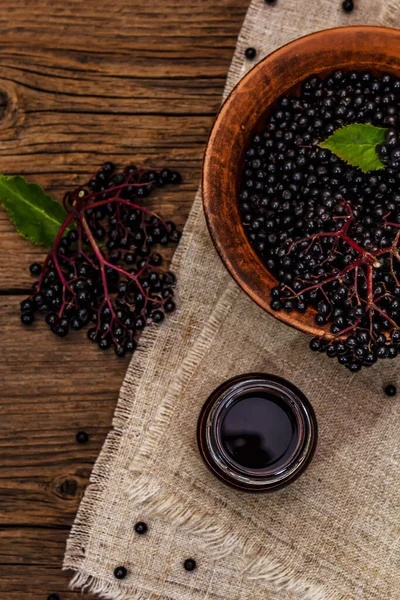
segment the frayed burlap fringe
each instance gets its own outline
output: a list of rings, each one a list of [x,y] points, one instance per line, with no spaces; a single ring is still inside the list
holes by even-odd
[[[277,591],[295,592],[297,600],[351,600],[351,596],[339,594],[334,590],[322,590],[303,574],[298,573],[295,569],[283,564],[275,558],[272,551],[267,551],[256,544],[252,536],[245,536],[232,531],[232,524],[226,514],[222,519],[222,511],[218,511],[219,517],[217,525],[214,511],[203,509],[199,506],[193,511],[193,501],[180,496],[179,491],[175,490],[168,491],[149,477],[141,474],[135,484],[127,491],[134,505],[145,504],[147,515],[161,518],[173,523],[192,536],[200,537],[202,547],[212,554],[214,560],[219,560],[232,554],[241,553],[246,564],[243,574],[248,580],[266,583]]]

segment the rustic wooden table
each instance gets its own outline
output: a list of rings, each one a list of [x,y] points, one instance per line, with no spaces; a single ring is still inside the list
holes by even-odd
[[[23,174],[41,184],[60,201],[66,188],[81,182],[108,158],[125,165],[130,160],[156,166],[167,165],[181,171],[185,183],[149,198],[149,205],[183,226],[199,180],[204,145],[218,107],[228,67],[249,0],[159,0],[133,0],[128,3],[117,0],[3,0],[0,10],[0,173]],[[0,440],[0,592],[8,600],[40,600],[55,592],[64,600],[78,597],[67,588],[70,574],[60,571],[65,542],[94,462],[109,431],[119,389],[130,358],[117,359],[113,353],[102,353],[79,332],[66,339],[55,338],[41,321],[28,330],[20,325],[19,304],[33,283],[28,268],[31,262],[42,259],[45,251],[20,238],[0,208],[1,363]],[[80,429],[90,434],[89,444],[79,446],[74,437]]]

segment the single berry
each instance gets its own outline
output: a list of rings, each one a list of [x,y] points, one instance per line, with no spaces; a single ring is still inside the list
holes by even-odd
[[[31,300],[27,299],[23,301],[22,301],[20,305],[21,312],[28,312],[33,310],[34,308],[33,303]]]
[[[46,315],[45,320],[48,325],[54,325],[58,320],[58,315],[55,313],[51,312]]]
[[[353,11],[354,9],[354,4],[353,0],[344,0],[342,3],[342,7],[344,11],[349,13]]]
[[[28,313],[23,313],[21,316],[21,320],[22,324],[27,325],[31,325],[34,321],[34,314],[31,312],[26,312]]]
[[[105,337],[100,339],[98,343],[98,345],[101,350],[105,350],[109,349],[112,343],[111,339],[107,336]]]
[[[140,535],[144,535],[148,531],[148,527],[146,523],[142,522],[139,522],[135,524],[135,532]]]
[[[76,435],[76,439],[78,443],[83,444],[88,442],[89,440],[89,435],[84,431],[79,431]]]
[[[137,346],[136,342],[134,340],[130,340],[126,342],[126,350],[130,352],[134,352],[136,350]]]
[[[114,165],[112,162],[108,161],[109,162],[104,163],[102,167],[103,172],[110,174],[114,171]]]
[[[183,565],[185,570],[188,571],[192,571],[196,569],[196,561],[193,559],[186,559]]]
[[[164,309],[166,313],[170,313],[175,311],[176,307],[175,302],[171,300],[168,300],[164,305]]]
[[[60,600],[60,598],[58,594],[54,593],[50,594],[47,598],[47,600]]]
[[[70,323],[71,327],[71,329],[76,330],[76,331],[82,328],[83,324],[78,318],[73,318]]]
[[[21,321],[26,324],[33,322],[35,311],[44,312],[47,323],[54,334],[64,338],[70,330],[78,330],[90,322],[96,323],[86,334],[104,350],[113,345],[116,354],[121,357],[136,350],[135,334],[153,322],[161,322],[167,313],[176,309],[169,288],[176,282],[173,274],[161,272],[162,255],[153,251],[156,244],[165,245],[179,240],[180,234],[172,221],[164,221],[139,205],[137,196],[144,197],[151,193],[157,181],[162,186],[181,181],[180,173],[167,169],[147,169],[129,165],[118,173],[112,163],[106,162],[87,183],[66,194],[64,200],[74,210],[69,232],[52,249],[41,267],[38,262],[30,266],[31,273],[42,277],[32,287],[32,295],[21,303]]]
[[[385,390],[384,390],[386,395],[392,397],[396,395],[397,394],[397,390],[396,386],[392,384],[388,384],[385,388]]]
[[[127,569],[123,566],[118,566],[114,571],[114,577],[120,580],[125,579],[128,573]]]
[[[58,337],[65,337],[68,333],[68,328],[60,326],[61,325],[56,324],[52,326],[51,329]]]
[[[37,276],[41,274],[42,270],[42,266],[38,263],[32,263],[29,268],[31,274]]]
[[[151,314],[152,320],[156,323],[161,323],[164,319],[165,315],[164,314],[161,310],[156,310]]]
[[[99,336],[98,330],[95,328],[90,328],[87,332],[87,336],[89,340],[93,341],[97,341]]]
[[[252,47],[250,47],[245,50],[245,55],[247,59],[252,60],[256,57],[256,49]]]
[[[182,178],[179,172],[173,171],[171,175],[170,182],[170,183],[175,184],[180,184],[182,180]]]
[[[126,345],[120,345],[115,347],[115,352],[117,356],[121,358],[125,356],[127,351],[127,349]]]
[[[72,244],[73,243],[77,242],[79,238],[78,233],[76,230],[70,230],[72,231],[68,232],[67,237],[68,242]]]

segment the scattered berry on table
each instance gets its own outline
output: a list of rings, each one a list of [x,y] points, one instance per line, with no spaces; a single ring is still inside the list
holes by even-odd
[[[42,268],[42,266],[38,263],[34,263],[30,265],[30,273],[37,276],[40,275]]]
[[[246,153],[239,195],[239,206],[243,224],[250,242],[278,283],[271,293],[271,308],[275,311],[304,312],[311,307],[315,309],[315,323],[331,335],[330,341],[323,336],[310,341],[311,350],[325,353],[353,372],[372,365],[379,359],[394,359],[400,352],[400,145],[400,79],[388,74],[376,76],[368,72],[343,72],[338,70],[321,80],[316,74],[304,81],[297,96],[282,96],[265,122],[263,131],[254,134]],[[328,150],[317,146],[338,128],[356,122],[387,128],[385,140],[377,150],[385,168],[366,173],[347,164]]]
[[[89,440],[89,435],[84,431],[80,431],[76,434],[76,438],[77,442],[83,444],[88,442]]]
[[[391,397],[396,395],[397,394],[397,390],[396,386],[392,384],[388,384],[385,388],[385,393],[386,395]]]
[[[146,523],[142,522],[139,522],[135,524],[135,532],[140,535],[143,535],[147,533],[148,529],[148,527]]]
[[[245,55],[247,59],[252,60],[255,58],[256,54],[256,49],[252,47],[250,47],[245,50]]]
[[[353,11],[354,9],[354,4],[353,0],[344,0],[342,3],[342,7],[344,11],[349,13]]]
[[[187,571],[192,571],[196,569],[196,561],[193,559],[186,559],[184,562],[184,569]]]
[[[117,356],[122,357],[136,350],[138,333],[147,325],[162,322],[166,314],[175,311],[174,294],[175,278],[173,274],[163,269],[163,259],[159,249],[164,246],[177,243],[181,235],[173,222],[164,220],[146,208],[141,199],[147,197],[155,188],[182,182],[180,174],[169,169],[148,169],[129,165],[120,173],[111,162],[106,162],[86,184],[65,195],[64,204],[69,214],[42,266],[37,263],[30,265],[30,272],[40,278],[32,287],[32,294],[21,303],[21,321],[25,326],[34,322],[34,312],[46,313],[45,321],[56,336],[65,337],[70,331],[88,327],[87,337],[103,350],[113,347]]]
[[[22,324],[27,325],[31,325],[34,321],[34,316],[33,312],[26,312],[21,315],[21,320]]]
[[[58,594],[53,593],[48,596],[47,600],[60,600],[60,598]]]
[[[125,579],[128,573],[127,569],[123,566],[119,566],[121,567],[117,567],[114,571],[114,577],[120,580]]]

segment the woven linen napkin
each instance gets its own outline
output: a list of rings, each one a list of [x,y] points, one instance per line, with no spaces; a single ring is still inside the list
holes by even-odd
[[[120,394],[112,430],[97,461],[68,542],[64,566],[77,572],[72,585],[115,600],[194,600],[218,598],[234,600],[400,600],[400,476],[400,406],[396,398],[386,398],[381,390],[388,383],[395,383],[398,366],[395,360],[353,376],[328,358],[308,352],[308,337],[274,320],[254,304],[232,281],[215,253],[206,228],[199,191],[172,266],[178,277],[179,311],[159,329],[151,329],[142,336],[140,348],[130,364]],[[196,423],[200,409],[210,392],[227,378],[248,371],[263,371],[286,377],[305,392],[316,410],[320,434],[318,451],[308,471],[290,487],[272,494],[250,495],[226,487],[207,471],[196,448]],[[396,25],[400,16],[400,3],[359,0],[352,15],[346,15],[336,0],[279,0],[275,6],[253,0],[243,25],[227,81],[225,96],[252,64],[244,59],[245,47],[255,46],[258,59],[290,40],[318,29],[349,24]],[[113,570],[121,564],[129,570],[126,579],[115,580]],[[150,526],[146,535],[135,534],[134,524],[143,520]],[[182,566],[186,558],[196,559],[197,569],[188,573]]]

